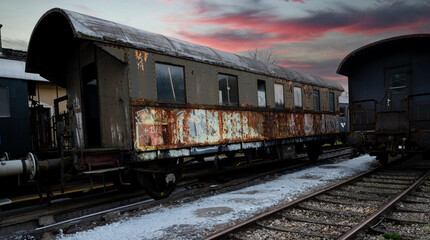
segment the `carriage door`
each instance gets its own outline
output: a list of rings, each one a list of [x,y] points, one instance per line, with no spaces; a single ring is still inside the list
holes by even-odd
[[[411,73],[409,66],[404,66],[402,67],[390,68],[385,70],[385,82],[386,86],[385,91],[385,96],[381,111],[378,116],[376,128],[386,133],[391,133],[389,132],[397,133],[402,132],[407,133],[409,128],[409,124],[407,112],[407,98],[409,90]]]
[[[386,87],[387,85],[386,92],[386,111],[407,111],[407,99],[409,87],[410,79],[410,66],[405,66],[403,67],[392,68],[386,70]]]
[[[83,86],[84,108],[85,115],[84,122],[85,120],[86,138],[86,143],[87,147],[92,148],[101,146],[100,126],[100,120],[98,90],[98,86],[96,66],[95,62],[94,62],[87,65],[82,68],[82,82]]]

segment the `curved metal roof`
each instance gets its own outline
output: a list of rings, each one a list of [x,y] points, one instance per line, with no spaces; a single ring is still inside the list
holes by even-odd
[[[348,67],[353,61],[356,56],[361,54],[365,52],[373,50],[377,48],[381,48],[390,43],[393,43],[398,41],[402,41],[407,40],[405,41],[416,39],[430,38],[430,34],[426,34],[425,33],[421,34],[415,34],[398,36],[385,39],[377,41],[359,48],[355,50],[346,56],[342,61],[339,66],[336,73],[341,74],[347,76],[348,72]]]
[[[63,9],[55,8],[44,14],[37,24],[34,31],[36,31],[39,24],[50,15],[56,13],[62,14],[68,21],[76,38],[85,39],[143,50],[151,52],[155,52],[176,57],[190,59],[196,61],[246,71],[278,78],[339,90],[344,91],[339,83],[327,80],[317,76],[297,71],[287,68],[271,64],[267,64],[253,59],[195,44],[134,28],[124,25],[86,15]],[[32,37],[35,35],[33,31]]]

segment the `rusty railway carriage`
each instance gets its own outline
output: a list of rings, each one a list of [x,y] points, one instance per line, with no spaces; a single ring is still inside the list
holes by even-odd
[[[360,150],[377,156],[381,162],[387,162],[389,154],[395,154],[413,152],[428,152],[430,147],[430,34],[416,34],[390,38],[367,45],[356,50],[346,56],[338,68],[337,72],[348,77],[349,86],[350,122],[351,132],[348,138],[350,144]]]
[[[122,174],[128,172],[147,188],[148,192],[158,198],[168,195],[178,177],[181,162],[192,158],[199,159],[203,156],[224,154],[231,156],[240,151],[245,153],[249,158],[256,157],[256,153],[284,153],[289,145],[305,143],[311,151],[310,158],[317,159],[320,145],[326,141],[332,141],[339,133],[339,113],[338,98],[343,89],[339,84],[312,75],[273,65],[266,64],[252,59],[136,29],[126,26],[62,9],[52,9],[39,20],[30,39],[26,71],[36,73],[67,89],[67,105],[70,112],[70,124],[62,131],[69,136],[68,145],[64,147],[65,156],[72,159],[76,168],[87,173],[104,172],[122,170],[121,181],[125,181]]]

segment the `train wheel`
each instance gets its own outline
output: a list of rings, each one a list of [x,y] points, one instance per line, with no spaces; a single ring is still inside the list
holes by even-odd
[[[160,199],[166,198],[172,193],[175,188],[176,184],[176,178],[174,173],[151,173],[147,172],[149,173],[142,173],[143,175],[144,187],[148,195],[152,197],[157,200]]]
[[[321,144],[316,142],[314,142],[306,144],[306,149],[309,160],[313,162],[317,161],[321,152]]]

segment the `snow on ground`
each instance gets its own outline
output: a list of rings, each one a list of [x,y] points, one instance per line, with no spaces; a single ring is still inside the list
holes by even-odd
[[[371,169],[375,162],[375,158],[365,155],[360,157],[333,164],[326,164],[280,176],[275,180],[234,191],[196,200],[192,202],[172,206],[167,208],[161,205],[154,208],[145,210],[148,214],[123,220],[103,226],[97,227],[91,230],[70,235],[66,235],[61,239],[101,239],[105,240],[114,239],[198,239],[207,235],[206,231],[220,225],[231,224],[235,221],[249,218],[257,213],[261,213],[266,209],[286,200],[293,200],[295,195],[305,193],[316,187],[327,185],[332,180],[356,174]]]

